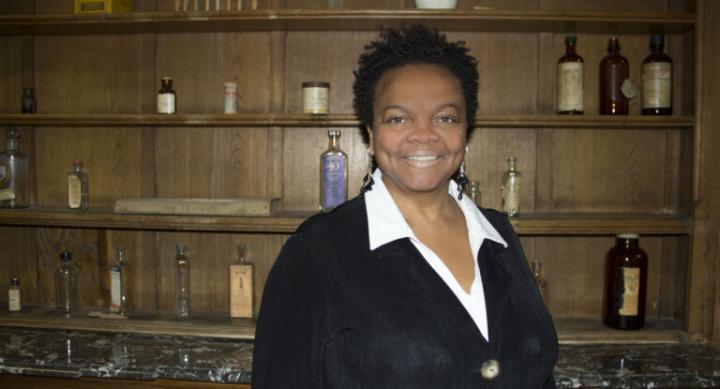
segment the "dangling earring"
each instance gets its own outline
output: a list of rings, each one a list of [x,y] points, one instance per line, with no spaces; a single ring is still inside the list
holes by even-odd
[[[458,197],[457,195],[458,200],[462,200],[463,194],[467,189],[468,184],[469,180],[465,173],[465,163],[463,160],[458,171],[457,180],[456,178],[457,183]]]
[[[373,175],[374,160],[373,156],[368,153],[368,157],[369,157],[366,174],[363,178],[363,183],[360,191],[361,197],[366,192],[371,191],[374,183]]]

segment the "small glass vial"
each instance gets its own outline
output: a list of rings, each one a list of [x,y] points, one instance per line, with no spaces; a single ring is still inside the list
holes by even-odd
[[[88,188],[89,182],[88,175],[83,170],[83,163],[76,159],[73,163],[73,170],[68,175],[68,205],[70,209],[88,209],[89,205],[89,192]]]
[[[224,114],[232,114],[237,113],[237,82],[224,82]]]
[[[329,211],[347,200],[347,176],[348,172],[347,161],[347,155],[339,148],[338,141],[341,134],[340,130],[333,129],[328,131],[328,149],[320,155],[320,206],[323,211]]]
[[[173,88],[173,81],[171,77],[166,76],[161,78],[161,89],[157,93],[157,113],[168,114],[176,114],[176,93]]]
[[[177,319],[187,319],[189,316],[190,282],[189,271],[190,273],[189,261],[186,253],[188,248],[183,244],[176,244],[176,255],[175,268],[176,272],[175,287],[175,297],[174,312]]]
[[[34,88],[26,87],[22,89],[21,108],[21,113],[26,114],[33,114],[37,113],[37,103],[35,95],[35,91]]]
[[[532,272],[537,285],[540,292],[541,296],[546,303],[547,301],[547,285],[545,280],[542,274],[542,262],[537,260],[533,260],[531,264]]]
[[[502,191],[502,209],[509,217],[516,216],[519,212],[520,186],[520,174],[516,169],[516,158],[512,156],[507,158],[508,170],[504,173]]]
[[[303,96],[303,112],[313,114],[329,114],[329,93],[330,83],[326,82],[302,82]]]
[[[8,290],[8,310],[11,312],[17,312],[21,310],[21,298],[20,285],[19,280],[17,276],[12,276],[10,283],[10,286]]]
[[[66,251],[60,254],[60,262],[56,270],[55,277],[55,301],[57,310],[67,313],[71,312],[76,306],[77,276],[77,269],[72,261],[72,254]]]
[[[124,248],[118,248],[116,252],[116,261],[110,268],[110,304],[109,311],[112,313],[125,314],[126,310],[126,285],[123,277],[124,273],[123,269],[126,263],[126,254]]]
[[[479,189],[479,182],[477,181],[470,181],[469,186],[469,191],[468,195],[473,202],[479,207],[480,207],[481,199],[481,193]]]
[[[238,258],[236,262],[230,265],[230,316],[234,317],[253,318],[253,301],[254,295],[253,291],[254,275],[254,265],[247,260],[247,250],[245,244],[241,244],[237,246],[238,252]]]
[[[561,114],[583,114],[584,110],[584,92],[583,88],[584,72],[584,59],[576,53],[576,44],[577,38],[574,36],[565,36],[566,54],[559,58],[557,68],[557,112]]]
[[[6,149],[0,153],[0,208],[23,208],[29,206],[28,185],[28,159],[26,155],[19,151],[19,146],[20,134],[17,128],[8,128],[6,134]]]
[[[664,35],[653,35],[650,40],[651,54],[644,59],[642,66],[642,115],[672,115],[672,59],[664,51]]]

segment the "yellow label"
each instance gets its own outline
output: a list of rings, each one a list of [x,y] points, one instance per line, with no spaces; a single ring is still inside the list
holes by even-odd
[[[329,112],[328,105],[328,89],[323,87],[305,87],[303,90],[303,99],[304,113],[321,114],[326,114]]]
[[[79,177],[71,173],[68,177],[68,206],[73,209],[81,208],[81,189],[82,185]]]
[[[671,64],[667,62],[661,62],[657,63],[647,63],[642,66],[642,108],[669,108],[672,104],[671,100],[672,74]]]
[[[637,316],[638,314],[639,293],[640,287],[640,269],[638,268],[623,267],[621,270],[624,288],[622,294],[621,305],[619,310],[619,314],[625,316]]]
[[[8,294],[9,300],[9,311],[13,312],[20,311],[21,309],[21,299],[20,290],[18,289],[12,288],[14,289],[9,289]]]
[[[253,318],[253,265],[241,264],[239,265],[230,265],[230,313],[231,317]]]

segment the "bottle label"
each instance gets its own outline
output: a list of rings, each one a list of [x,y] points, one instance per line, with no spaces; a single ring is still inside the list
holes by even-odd
[[[14,312],[20,311],[21,309],[21,299],[20,290],[15,288],[11,288],[13,289],[9,289],[8,294],[9,300],[9,311]]]
[[[122,291],[121,282],[121,272],[116,269],[110,269],[110,283],[111,299],[110,308],[112,312],[117,312],[121,310],[122,304],[121,289]]]
[[[5,188],[7,187],[8,183],[10,180],[10,170],[7,165],[3,164],[0,164],[0,189]]]
[[[321,114],[326,114],[329,112],[328,105],[328,89],[323,87],[305,87],[303,90],[303,103],[304,113]]]
[[[176,111],[176,106],[175,102],[176,98],[175,94],[171,93],[162,93],[157,95],[157,113],[174,114]]]
[[[584,63],[580,62],[566,62],[558,64],[558,85],[557,110],[561,112],[574,111],[584,111],[583,97],[584,93],[583,87],[584,67]]]
[[[672,74],[671,63],[667,62],[659,62],[655,63],[647,63],[642,65],[642,108],[670,108],[672,104],[671,99],[671,92]]]
[[[231,317],[240,317],[251,318],[253,315],[253,265],[230,265],[230,313]]]
[[[619,269],[621,282],[623,282],[623,287],[620,301],[619,314],[625,316],[637,316],[638,314],[639,293],[640,285],[640,269],[632,267],[623,267]]]
[[[77,209],[81,207],[81,189],[82,185],[81,182],[80,177],[74,174],[70,174],[68,177],[68,206],[73,209]]]
[[[321,205],[323,209],[327,210],[339,205],[346,201],[347,197],[346,188],[346,176],[345,178],[346,164],[345,157],[341,155],[324,155],[321,160],[322,169],[321,186]]]

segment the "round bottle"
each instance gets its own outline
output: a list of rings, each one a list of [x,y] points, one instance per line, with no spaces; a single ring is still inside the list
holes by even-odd
[[[620,54],[620,46],[617,38],[610,38],[607,49],[608,55],[603,58],[600,63],[599,102],[599,113],[603,115],[627,115],[629,110],[629,104],[628,99],[622,89],[623,85],[629,77],[629,65],[627,59]]]
[[[603,321],[607,326],[618,329],[638,329],[644,327],[648,258],[646,252],[639,247],[639,238],[637,234],[621,234],[616,236],[615,246],[609,250],[606,257],[605,266],[603,309]]]
[[[72,261],[72,257],[71,253],[66,251],[60,254],[60,262],[56,270],[55,277],[55,300],[57,310],[68,313],[72,311],[76,306],[77,276],[77,269]]]

